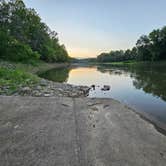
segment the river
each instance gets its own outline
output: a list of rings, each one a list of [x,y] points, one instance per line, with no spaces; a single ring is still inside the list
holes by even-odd
[[[166,124],[166,64],[143,64],[141,65],[126,65],[118,66],[106,65],[78,66],[76,65],[72,67],[66,68],[53,69],[43,73],[40,76],[49,80],[77,85],[85,85],[90,86],[94,84],[96,86],[95,90],[91,89],[88,97],[101,98],[112,98],[124,103],[139,112],[145,113],[157,120],[165,124]],[[108,85],[112,88],[108,91],[102,91],[101,89],[104,85]]]

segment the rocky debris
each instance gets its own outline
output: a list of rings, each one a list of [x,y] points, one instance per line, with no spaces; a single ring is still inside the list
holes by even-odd
[[[6,68],[9,69],[13,69],[11,70],[16,69],[16,66],[13,64],[9,64],[9,63],[4,61],[0,61],[0,67]]]
[[[44,96],[45,97],[49,97],[53,95],[49,93],[45,93]]]
[[[95,89],[95,85],[93,85],[95,84],[91,85],[91,87],[94,91]]]
[[[110,90],[110,86],[108,85],[104,85],[104,87],[100,89],[103,91],[109,91]]]
[[[42,86],[47,86],[48,83],[45,79],[41,79],[40,84]]]
[[[121,75],[122,73],[123,72],[116,70],[118,71],[114,71],[114,74]]]
[[[43,97],[51,97],[55,96],[64,97],[84,97],[88,96],[90,88],[86,86],[78,86],[67,84],[59,83],[43,79],[41,79],[37,85],[32,85],[24,87],[20,87],[19,90],[18,90],[11,95],[18,96],[26,96]],[[8,87],[4,87],[0,88],[0,95],[8,95],[7,90],[8,92]]]
[[[24,95],[22,96],[29,94],[30,96],[32,89],[29,87],[24,87],[19,90],[19,94]]]

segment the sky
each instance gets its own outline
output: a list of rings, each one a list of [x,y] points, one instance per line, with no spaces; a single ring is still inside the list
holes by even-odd
[[[57,31],[59,37],[60,43],[65,45],[68,52],[71,57],[83,58],[90,57],[95,57],[103,52],[108,52],[112,50],[132,48],[135,44],[137,40],[141,35],[146,34],[157,28],[162,28],[166,23],[166,0],[23,0],[28,7],[36,9],[37,13],[41,16],[43,22],[44,22],[53,30]]]

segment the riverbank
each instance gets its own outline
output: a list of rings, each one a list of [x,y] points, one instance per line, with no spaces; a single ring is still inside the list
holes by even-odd
[[[26,72],[34,74],[36,74],[36,73],[45,71],[55,68],[66,67],[70,65],[70,63],[47,63],[42,61],[38,61],[33,64],[17,63],[13,62],[5,61],[0,60],[0,65],[1,69],[3,67],[9,69],[16,69]]]
[[[83,86],[75,86],[67,84],[63,84],[50,81],[38,77],[37,73],[52,69],[54,68],[67,67],[71,64],[67,63],[65,63],[59,64],[55,63],[53,64],[41,62],[36,63],[35,65],[29,64],[14,63],[1,61],[0,64],[0,95],[6,95],[11,96],[9,95],[17,96],[21,95],[22,96],[33,96],[40,97],[44,96],[45,97],[57,96],[74,97],[88,96],[89,87]]]
[[[112,99],[101,99],[79,98],[49,97],[50,98],[42,97],[4,97],[0,96],[0,160],[2,165],[18,165],[22,166],[33,165],[54,166],[52,165],[85,166],[110,166],[110,164],[114,165],[143,166],[165,166],[166,160],[166,137],[157,131],[152,124],[143,119],[129,108],[122,104]]]
[[[99,65],[103,65],[118,66],[116,67],[121,66],[126,66],[124,65],[129,66],[134,66],[149,65],[154,65],[152,66],[157,65],[155,66],[160,65],[166,65],[166,61],[152,61],[154,62],[148,61],[129,61],[113,62],[96,62],[98,61],[94,62],[80,63],[74,63],[76,64],[80,64],[80,66],[85,66],[90,65],[88,66],[93,65],[97,66]]]
[[[89,94],[89,90],[90,88],[86,86],[76,86],[68,84],[60,83],[55,82],[44,79],[39,78],[36,74],[36,73],[45,71],[53,68],[64,67],[64,68],[69,66],[69,64],[49,64],[43,63],[41,62],[35,65],[25,64],[18,64],[6,62],[1,62],[0,75],[0,95],[15,96],[23,96],[44,97],[85,97]],[[162,133],[166,131],[166,126],[158,120],[151,117],[147,114],[141,114],[141,116],[145,118],[155,125],[158,130],[162,132]],[[58,74],[60,74],[59,71]]]

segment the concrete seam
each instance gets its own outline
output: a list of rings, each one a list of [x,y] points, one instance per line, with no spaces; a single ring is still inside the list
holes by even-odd
[[[78,122],[76,110],[76,102],[74,98],[73,99],[73,110],[75,122],[75,130],[76,136],[75,134],[76,138],[76,146],[75,151],[79,165],[82,166],[83,166],[81,160],[81,151],[80,138],[78,124]]]

